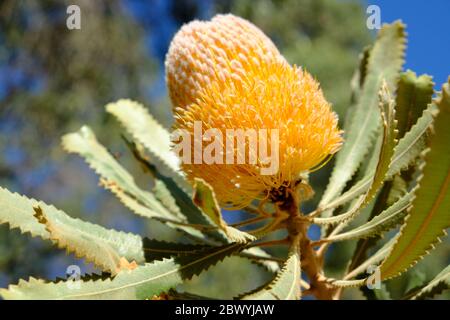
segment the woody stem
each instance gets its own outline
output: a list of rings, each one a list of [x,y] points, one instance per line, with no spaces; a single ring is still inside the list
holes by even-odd
[[[333,298],[334,288],[329,285],[326,281],[326,278],[323,273],[323,268],[321,260],[314,248],[312,242],[307,236],[307,232],[310,222],[302,217],[299,207],[299,201],[294,195],[289,202],[284,204],[282,210],[283,210],[290,215],[286,222],[286,226],[289,234],[289,238],[294,241],[298,241],[301,260],[301,269],[308,276],[310,283],[309,293],[313,294],[317,299],[324,300],[330,300]]]

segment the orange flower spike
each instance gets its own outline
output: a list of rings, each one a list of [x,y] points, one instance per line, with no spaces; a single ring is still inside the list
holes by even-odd
[[[263,175],[260,170],[266,162],[258,156],[257,163],[238,163],[230,164],[182,163],[182,167],[191,182],[195,177],[202,178],[212,186],[221,205],[229,209],[242,208],[255,199],[270,199],[276,201],[282,190],[295,188],[302,176],[321,164],[327,157],[338,151],[343,141],[337,117],[324,97],[319,85],[309,73],[295,66],[290,66],[269,38],[250,22],[232,15],[218,15],[210,21],[206,22],[195,21],[183,26],[173,39],[166,58],[166,77],[169,93],[175,112],[175,129],[185,129],[194,137],[194,121],[202,122],[202,131],[213,128],[219,130],[224,138],[228,129],[257,129],[278,130],[278,155],[279,169],[275,174]],[[239,151],[236,145],[232,152],[237,158]],[[192,143],[192,154],[200,152]],[[269,136],[268,149],[273,149]],[[203,148],[210,143],[203,141]],[[228,152],[223,141],[223,149]],[[250,147],[245,147],[248,155]]]

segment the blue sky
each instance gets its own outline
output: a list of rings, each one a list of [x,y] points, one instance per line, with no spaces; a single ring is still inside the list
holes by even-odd
[[[450,74],[450,1],[444,0],[361,0],[367,4],[374,4],[379,6],[381,11],[381,18],[382,22],[391,22],[400,19],[407,25],[408,41],[406,61],[405,68],[413,70],[418,74],[425,73],[433,76],[436,86],[440,90],[441,85],[445,82]]]

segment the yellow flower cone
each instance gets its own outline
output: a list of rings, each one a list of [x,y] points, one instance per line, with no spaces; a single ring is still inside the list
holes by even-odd
[[[216,129],[226,138],[227,129],[265,129],[269,132],[276,128],[279,136],[278,155],[279,167],[276,173],[268,175],[261,174],[261,168],[267,164],[260,158],[254,163],[217,164],[198,163],[182,161],[182,167],[191,182],[196,177],[203,179],[212,186],[221,205],[226,208],[232,209],[244,207],[255,199],[266,199],[277,201],[283,192],[298,185],[302,175],[321,164],[328,156],[337,152],[342,143],[342,133],[337,126],[338,120],[330,105],[325,99],[318,83],[310,74],[298,67],[289,65],[269,38],[253,24],[241,18],[231,15],[217,15],[210,22],[195,21],[183,26],[173,39],[166,58],[166,80],[175,115],[175,128],[187,130],[194,137],[194,122],[201,122],[203,133],[208,129]],[[199,146],[192,143],[192,155],[201,152],[212,141],[202,141],[202,150],[195,150]],[[238,149],[227,150],[224,140],[222,148],[238,157]],[[274,148],[268,138],[268,151]]]

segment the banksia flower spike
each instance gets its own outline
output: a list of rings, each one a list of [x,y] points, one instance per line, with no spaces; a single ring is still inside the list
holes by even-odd
[[[342,143],[341,131],[337,127],[338,119],[323,95],[318,83],[310,74],[298,67],[289,65],[269,38],[260,30],[248,21],[232,15],[219,15],[207,22],[195,21],[183,26],[173,39],[166,58],[166,79],[175,115],[175,128],[187,131],[192,137],[189,144],[192,148],[191,154],[180,152],[182,167],[191,182],[197,177],[205,180],[213,187],[222,206],[232,209],[244,207],[255,199],[278,201],[287,190],[294,190],[304,176],[319,166],[331,155],[338,151]],[[240,150],[238,143],[227,145],[231,130],[242,130],[248,133],[250,129],[265,133],[269,136],[266,145],[251,144],[252,134],[245,135],[246,148]],[[270,166],[267,155],[277,155],[277,170],[264,174],[263,169]],[[215,161],[197,161],[193,158],[201,152],[211,152]],[[194,132],[197,127],[203,134],[211,128],[215,133],[214,138],[198,138]],[[266,147],[266,157],[254,148]],[[181,141],[181,137],[177,136],[173,143]],[[212,153],[210,144],[215,144]],[[242,161],[242,152],[247,160]],[[234,164],[227,161],[234,158]],[[277,136],[272,135],[276,130]]]

